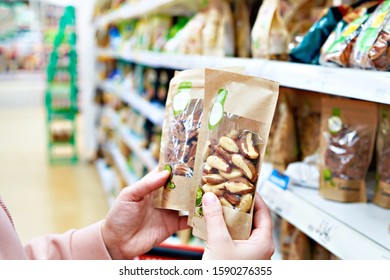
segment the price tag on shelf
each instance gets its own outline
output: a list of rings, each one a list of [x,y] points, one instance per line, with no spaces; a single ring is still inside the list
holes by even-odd
[[[308,224],[308,231],[310,235],[314,238],[315,238],[321,242],[325,245],[331,241],[336,228],[331,221],[325,218],[321,218],[323,219],[315,220]]]
[[[280,215],[284,214],[288,214],[292,203],[285,199],[285,193],[288,187],[289,183],[289,177],[281,173],[275,169],[273,169],[268,178],[262,184],[260,189],[260,193],[263,198],[269,207],[275,212]]]
[[[270,175],[268,179],[268,181],[269,181],[276,186],[284,190],[286,190],[288,186],[289,182],[289,178],[288,176],[281,173],[278,170],[274,169]]]

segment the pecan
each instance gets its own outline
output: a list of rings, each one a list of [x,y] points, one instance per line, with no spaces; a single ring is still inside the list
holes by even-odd
[[[235,205],[235,208],[241,211],[241,212],[248,213],[251,208],[253,200],[253,195],[248,193],[249,194],[246,194],[242,195],[239,203]]]
[[[202,177],[203,181],[207,184],[216,185],[220,184],[226,181],[226,179],[220,175],[218,174],[210,174]]]
[[[221,137],[219,141],[219,145],[226,151],[232,153],[237,153],[239,152],[239,148],[234,140],[228,137],[224,136],[222,137]]]
[[[219,174],[223,177],[229,180],[237,178],[243,176],[243,174],[239,169],[235,168],[234,167],[230,173],[222,172],[224,171],[219,171]]]
[[[231,193],[238,194],[242,194],[251,193],[253,192],[255,188],[254,188],[253,184],[252,184],[244,178],[242,177],[225,182],[224,184],[227,190]]]
[[[256,169],[253,163],[247,159],[243,156],[239,154],[234,154],[232,157],[232,161],[235,166],[240,169],[243,173],[251,182],[255,182],[257,178],[257,174]]]
[[[193,172],[187,165],[183,164],[176,164],[174,167],[174,171],[172,172],[176,175],[181,176],[192,177],[193,173]]]
[[[212,192],[217,196],[222,196],[224,192],[224,188],[225,188],[224,184],[215,185],[205,184],[202,187],[202,188],[205,193],[208,192]]]
[[[232,169],[231,165],[230,165],[221,157],[216,155],[212,155],[208,157],[206,161],[210,166],[219,170],[221,170],[225,172],[230,172]]]
[[[240,201],[240,195],[238,195],[226,192],[223,195],[223,197],[227,200],[233,205],[237,205]]]
[[[239,147],[241,154],[250,159],[257,159],[259,155],[259,154],[253,142],[253,134],[250,132],[245,132],[240,136],[239,143]]]

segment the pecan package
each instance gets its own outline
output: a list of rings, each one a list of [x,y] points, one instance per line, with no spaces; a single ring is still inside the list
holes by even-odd
[[[252,224],[254,195],[256,191],[257,180],[260,172],[265,150],[278,96],[278,83],[254,77],[223,71],[206,69],[205,96],[204,108],[198,142],[195,167],[195,184],[193,198],[193,208],[190,212],[189,223],[193,228],[193,235],[206,241],[207,235],[201,202],[204,192],[213,192],[218,196],[223,207],[224,217],[231,235],[233,239],[249,239]]]
[[[204,69],[194,69],[178,72],[176,72],[174,77],[170,82],[166,105],[165,117],[163,126],[159,162],[159,170],[167,169],[171,172],[171,176],[166,185],[155,192],[154,197],[154,207],[161,208],[171,209],[179,211],[188,211],[190,196],[190,181],[193,176],[196,149],[200,124],[202,115],[204,92]]]
[[[390,106],[380,105],[379,112],[379,121],[376,146],[377,150],[377,184],[375,193],[374,198],[374,203],[385,208],[390,208]]]
[[[194,172],[195,157],[199,131],[203,109],[205,69],[193,69],[176,72],[174,78],[170,82],[166,105],[159,160],[159,171],[166,169],[171,172],[171,176],[164,188],[157,190],[154,195],[154,207],[174,210],[188,212],[191,204],[191,182]],[[242,72],[245,70],[241,67],[231,67],[225,70],[232,71]]]
[[[322,134],[320,145],[321,152],[320,173],[320,195],[327,199],[345,202],[367,202],[365,179],[372,157],[377,125],[377,105],[369,102],[335,98],[324,98],[322,100],[321,130]]]

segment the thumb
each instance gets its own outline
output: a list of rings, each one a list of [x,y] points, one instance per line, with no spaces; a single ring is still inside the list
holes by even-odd
[[[226,225],[223,215],[222,207],[217,197],[214,193],[210,192],[206,192],[203,196],[202,200],[202,204],[203,214],[206,222],[207,234],[207,242],[213,243],[216,242],[221,243],[219,242],[224,242],[227,240],[231,240],[231,238]]]

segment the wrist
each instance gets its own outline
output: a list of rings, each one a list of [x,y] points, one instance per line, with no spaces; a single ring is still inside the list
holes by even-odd
[[[113,233],[110,229],[105,220],[104,220],[101,225],[101,231],[104,243],[108,252],[113,260],[122,260],[126,259],[123,253],[122,252],[120,244],[121,244],[117,237]]]

